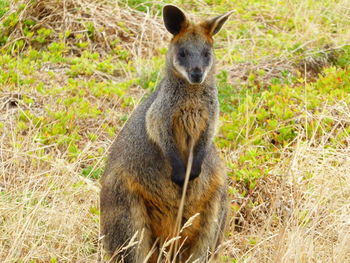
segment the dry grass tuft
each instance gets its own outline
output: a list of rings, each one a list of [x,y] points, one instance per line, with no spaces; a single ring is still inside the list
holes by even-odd
[[[117,1],[105,0],[101,1],[77,0],[67,0],[63,1],[53,0],[40,0],[36,1],[26,0],[22,0],[19,4],[18,1],[12,1],[10,10],[0,21],[0,25],[14,10],[19,10],[20,6],[24,7],[19,13],[19,18],[15,27],[11,28],[11,32],[6,32],[9,36],[8,46],[15,41],[22,39],[27,43],[24,47],[29,45],[35,47],[44,45],[34,40],[25,33],[25,25],[28,20],[34,21],[35,25],[30,29],[35,32],[41,28],[51,29],[51,33],[48,39],[48,43],[55,41],[63,41],[73,52],[77,54],[81,53],[81,49],[77,47],[77,43],[88,42],[91,50],[97,51],[103,54],[117,48],[121,45],[134,54],[140,57],[151,57],[163,41],[165,37],[165,31],[156,14],[146,13],[137,11],[126,6],[120,7]]]
[[[50,161],[38,153],[48,151],[54,145],[42,146],[35,142],[35,129],[30,132],[24,141],[20,141],[14,136],[13,127],[10,126],[0,139],[0,168],[1,178],[0,207],[0,257],[2,262],[12,262],[21,260],[27,262],[34,260],[38,262],[48,262],[55,258],[67,262],[92,262],[94,258],[94,253],[97,249],[98,227],[98,188],[90,181],[80,176],[79,172],[79,162],[72,164],[68,164],[63,157],[55,156]],[[9,140],[4,136],[8,136]]]

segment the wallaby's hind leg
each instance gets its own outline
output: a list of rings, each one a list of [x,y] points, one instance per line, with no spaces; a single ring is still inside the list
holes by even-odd
[[[201,228],[206,230],[204,231],[200,231],[192,245],[189,255],[191,255],[191,262],[199,259],[199,262],[217,262],[218,258],[218,249],[221,242],[223,242],[226,223],[228,206],[227,205],[227,196],[226,189],[227,188],[223,187],[214,194],[201,213]]]
[[[217,249],[224,239],[225,230],[227,225],[228,207],[227,193],[225,188],[224,192],[223,190],[222,192],[220,204],[220,210],[218,219],[218,227],[216,236],[216,240],[215,249]]]
[[[209,262],[209,259],[213,259],[213,254],[216,248],[217,243],[220,233],[220,222],[218,222],[218,218],[209,214],[214,211],[216,216],[218,211],[218,203],[216,208],[211,205],[203,212],[203,216],[201,217],[202,223],[201,221],[202,227],[206,231],[201,231],[198,235],[194,241],[192,246],[187,256],[191,256],[191,260],[188,262],[195,262],[196,260],[200,260],[197,262]]]
[[[102,242],[104,249],[113,262],[136,263],[143,262],[151,248],[151,235],[145,221],[147,217],[145,213],[145,208],[142,200],[139,200],[136,196],[129,192],[125,188],[120,187],[116,184],[102,184],[101,195],[100,193],[101,205],[101,228]]]

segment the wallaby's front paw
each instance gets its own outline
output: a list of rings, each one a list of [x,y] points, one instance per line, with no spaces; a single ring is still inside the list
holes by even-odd
[[[185,174],[186,170],[184,165],[182,164],[175,164],[177,165],[173,165],[172,169],[171,180],[178,185],[182,187],[184,183],[185,178]]]
[[[200,175],[201,171],[201,163],[197,162],[193,162],[192,169],[191,168],[190,178],[188,179],[192,180],[196,178]]]

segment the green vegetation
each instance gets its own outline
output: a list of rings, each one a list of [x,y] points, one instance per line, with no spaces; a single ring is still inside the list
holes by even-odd
[[[28,211],[38,211],[36,224],[27,227],[33,232],[45,230],[48,235],[33,241],[24,234],[17,237],[10,231],[17,228],[10,217],[0,215],[0,236],[9,235],[23,242],[16,253],[9,241],[1,241],[0,259],[28,262],[59,262],[68,256],[71,263],[84,256],[88,263],[97,254],[98,206],[96,189],[102,172],[106,153],[113,139],[137,104],[154,89],[161,78],[166,50],[165,31],[159,27],[162,4],[135,0],[120,1],[119,6],[108,0],[97,13],[82,0],[80,7],[77,1],[0,1],[0,158],[3,182],[0,182],[0,203],[8,204],[8,213],[17,209],[20,202],[23,214],[16,214],[15,219],[24,220],[30,215]],[[279,1],[275,0],[223,1],[178,1],[171,1],[198,16],[219,14],[228,10],[235,10],[227,25],[216,38],[217,78],[221,108],[221,125],[215,142],[220,149],[229,169],[231,200],[242,198],[247,200],[260,189],[259,182],[267,178],[283,163],[292,162],[292,156],[301,143],[316,146],[331,152],[347,148],[349,144],[350,126],[348,111],[350,103],[350,63],[349,14],[350,6],[348,1]],[[76,223],[84,216],[83,224],[91,231],[78,230],[65,253],[60,245],[76,227],[66,228],[55,238],[50,229],[64,224],[66,216],[56,222],[50,217],[46,223],[41,218],[56,209],[64,210],[65,202],[77,206]],[[264,202],[258,198],[245,203],[231,202],[232,212],[257,210]],[[63,2],[70,4],[69,15],[77,18],[68,25],[62,22]],[[299,210],[298,217],[301,225],[309,225],[311,215],[305,210]],[[42,256],[30,254],[29,250],[44,249],[45,242],[54,249]],[[244,238],[248,248],[259,244],[260,239],[251,236]],[[243,262],[233,255],[223,257],[224,262]],[[314,178],[314,173],[307,171],[304,178]],[[92,244],[85,247],[80,247],[79,242]],[[73,207],[69,213],[75,214]]]
[[[0,3],[0,18],[4,16],[4,15],[8,10],[9,6],[9,2],[5,0],[1,0]]]
[[[350,131],[349,127],[337,126],[336,121],[330,117],[323,117],[320,121],[316,116],[324,115],[331,116],[330,107],[342,101],[346,104],[350,104],[350,67],[343,68],[331,67],[323,70],[314,82],[305,83],[303,78],[294,77],[292,82],[288,84],[281,84],[289,81],[281,74],[281,79],[273,79],[274,84],[266,85],[256,80],[256,76],[251,74],[247,85],[234,90],[227,80],[225,71],[219,75],[219,86],[221,93],[220,97],[222,106],[222,119],[221,136],[216,140],[219,146],[226,149],[235,150],[242,148],[237,160],[233,163],[228,163],[231,170],[231,176],[237,180],[243,180],[249,184],[250,188],[254,187],[256,179],[267,174],[280,159],[280,154],[285,147],[292,147],[296,145],[298,136],[307,139],[312,137],[316,140],[326,132],[331,134],[331,139],[323,146],[328,147],[336,147],[339,143],[343,144]]]

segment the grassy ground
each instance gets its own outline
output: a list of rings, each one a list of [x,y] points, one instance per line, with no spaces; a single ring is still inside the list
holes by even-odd
[[[216,53],[218,60],[217,76],[221,109],[221,127],[215,142],[221,150],[228,167],[231,216],[221,262],[350,262],[350,98],[350,3],[346,0],[330,1],[303,0],[293,1],[261,0],[241,1],[172,1],[198,18],[235,10],[229,21],[216,39]],[[116,135],[142,97],[152,91],[161,78],[169,35],[165,32],[160,15],[162,6],[167,2],[70,0],[7,1],[0,0],[0,247],[0,262],[95,262],[99,253],[98,238],[99,227],[98,184],[108,149]]]

